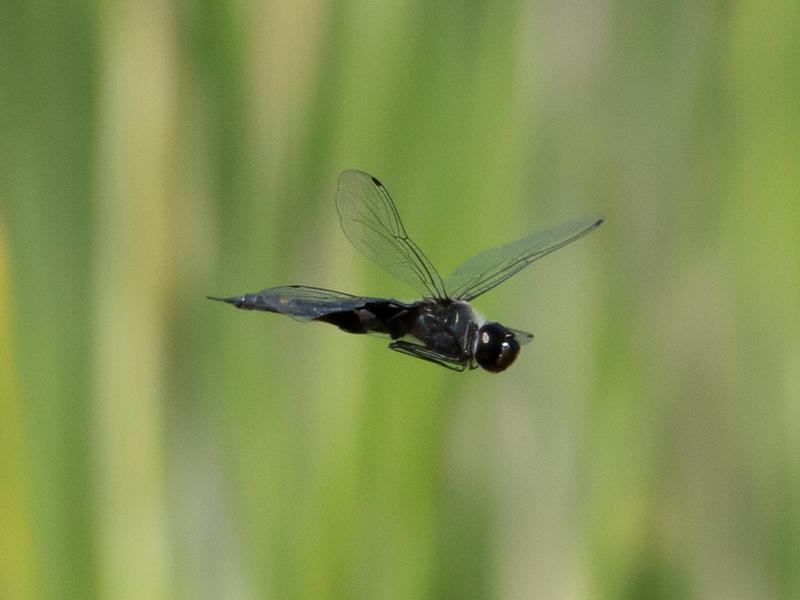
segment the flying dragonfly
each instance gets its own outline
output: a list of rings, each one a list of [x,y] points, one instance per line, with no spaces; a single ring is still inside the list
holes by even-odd
[[[465,261],[443,280],[421,248],[408,236],[386,187],[375,177],[359,170],[346,170],[339,176],[336,203],[343,231],[356,249],[395,276],[411,285],[422,295],[422,299],[410,302],[374,297],[357,296],[332,290],[300,285],[280,286],[230,297],[208,297],[244,309],[265,311],[287,315],[300,321],[318,321],[332,324],[349,333],[374,333],[390,337],[390,349],[458,371],[480,367],[494,373],[504,371],[516,360],[521,346],[533,340],[532,334],[488,321],[471,307],[471,301],[500,284],[534,261],[580,238],[598,227],[604,221],[602,216],[590,215],[482,252]]]

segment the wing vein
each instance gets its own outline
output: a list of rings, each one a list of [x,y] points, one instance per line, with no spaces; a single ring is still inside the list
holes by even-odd
[[[454,298],[469,301],[490,290],[506,280],[531,263],[579,239],[600,225],[603,220],[600,216],[592,215],[566,223],[545,231],[536,233],[511,243],[484,251],[463,262],[447,279],[445,285]]]
[[[378,180],[363,172],[348,170],[340,174],[336,202],[342,227],[349,240],[360,252],[397,277],[413,286],[425,295],[435,298],[446,298],[446,289],[437,271],[422,250],[408,235],[403,225],[396,207],[386,189]]]

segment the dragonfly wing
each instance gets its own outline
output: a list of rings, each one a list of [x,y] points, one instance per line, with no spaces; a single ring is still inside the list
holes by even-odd
[[[578,239],[598,227],[603,221],[603,217],[598,215],[588,215],[542,232],[538,232],[500,247],[492,248],[475,255],[457,267],[444,283],[452,298],[469,301],[486,292],[503,282],[534,261]]]
[[[339,177],[336,203],[342,228],[350,241],[361,253],[400,279],[411,285],[426,297],[445,298],[446,292],[440,276],[430,261],[416,243],[408,237],[394,204],[387,190],[377,179],[366,173],[354,170],[345,170]]]
[[[265,289],[259,292],[224,298],[208,297],[211,299],[226,302],[242,309],[259,310],[287,315],[301,321],[309,321],[335,313],[355,310],[362,307],[369,302],[386,302],[382,299],[356,296],[341,292],[306,286],[283,286]]]
[[[529,343],[534,339],[534,335],[530,333],[504,326],[507,329],[513,333],[515,338],[520,345],[525,345]]]

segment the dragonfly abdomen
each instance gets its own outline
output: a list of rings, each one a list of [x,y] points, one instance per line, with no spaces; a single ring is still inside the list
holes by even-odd
[[[313,320],[332,324],[349,333],[379,333],[389,335],[393,340],[406,336],[413,327],[418,315],[417,306],[408,306],[389,301],[385,302],[366,302],[363,306],[350,310],[332,312],[318,317]]]

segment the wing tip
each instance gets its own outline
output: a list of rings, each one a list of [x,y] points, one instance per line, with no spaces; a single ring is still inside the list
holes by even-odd
[[[341,171],[338,178],[340,186],[349,178],[354,176],[360,178],[365,178],[369,180],[378,187],[385,187],[379,179],[372,175],[362,170],[352,168]]]
[[[341,171],[338,176],[339,182],[349,177],[356,176],[361,176],[365,175],[368,177],[370,175],[361,170],[352,168],[348,168]]]
[[[224,297],[206,296],[207,299],[215,301],[223,302],[231,304],[236,305],[241,302],[244,296]]]

